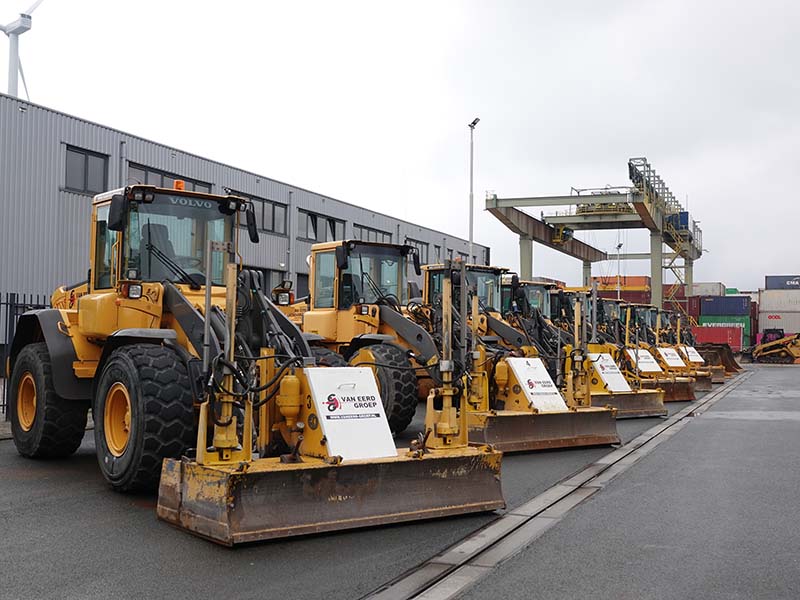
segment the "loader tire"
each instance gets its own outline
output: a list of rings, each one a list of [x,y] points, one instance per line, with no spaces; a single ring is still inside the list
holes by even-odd
[[[312,353],[317,360],[317,366],[334,367],[347,367],[347,361],[339,354],[327,348],[319,346],[311,346]]]
[[[134,344],[115,350],[105,364],[97,386],[93,410],[95,422],[95,443],[98,461],[102,474],[114,490],[122,492],[139,492],[156,490],[164,458],[179,458],[196,443],[196,421],[189,375],[182,359],[171,348],[150,344]]]
[[[362,363],[366,366],[370,366],[375,374],[390,429],[394,434],[398,434],[405,430],[413,419],[418,402],[417,391],[417,379],[416,374],[406,353],[402,348],[391,344],[374,344],[362,348],[351,357],[350,364],[356,366]]]
[[[69,456],[75,452],[80,445],[85,433],[89,402],[80,400],[66,400],[57,395],[54,387],[51,362],[46,343],[36,343],[24,347],[17,357],[11,378],[8,399],[13,441],[20,455],[31,458],[53,458]]]

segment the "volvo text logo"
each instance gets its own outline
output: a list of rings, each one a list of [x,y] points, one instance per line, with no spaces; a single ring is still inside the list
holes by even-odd
[[[170,200],[173,205],[177,205],[209,209],[213,208],[214,204],[210,201],[198,200],[199,199],[180,197],[171,197]]]

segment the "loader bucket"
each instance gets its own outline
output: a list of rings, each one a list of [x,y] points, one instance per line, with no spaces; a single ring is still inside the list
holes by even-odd
[[[723,365],[728,373],[737,373],[743,369],[736,360],[731,348],[728,344],[705,344],[695,347],[705,360],[713,364],[718,364],[713,358],[713,353],[717,353],[719,357],[719,364]]]
[[[726,374],[725,367],[721,365],[712,365],[709,367],[711,374],[711,378],[712,384],[717,384],[724,383],[726,378]]]
[[[696,401],[695,388],[695,382],[694,378],[688,377],[675,377],[667,379],[658,379],[642,380],[643,387],[652,389],[655,388],[661,388],[664,392],[663,402],[692,401]]]
[[[668,412],[663,403],[664,399],[664,392],[657,389],[649,389],[630,392],[621,392],[601,394],[592,393],[591,398],[593,406],[608,406],[616,409],[616,418],[620,419],[629,418],[659,417],[666,416]]]
[[[695,380],[695,391],[711,391],[712,387],[712,382],[711,371],[705,370],[693,372],[692,376]]]
[[[248,464],[216,466],[200,465],[188,459],[165,459],[162,468],[157,513],[159,518],[197,535],[226,546],[255,541],[500,509],[505,507],[500,484],[501,453],[487,448],[470,447],[448,450],[436,450],[417,459],[400,450],[397,457],[331,464],[319,459],[302,457],[302,462],[282,463],[279,458],[257,459]]]
[[[502,410],[469,414],[469,439],[471,443],[490,444],[502,452],[513,452],[616,444],[620,442],[616,427],[614,411],[603,408],[584,408],[576,410],[537,413]]]

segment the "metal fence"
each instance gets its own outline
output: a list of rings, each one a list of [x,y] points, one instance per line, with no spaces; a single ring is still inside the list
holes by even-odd
[[[6,379],[6,367],[10,351],[10,346],[15,334],[17,322],[22,314],[29,310],[45,308],[49,307],[49,299],[46,295],[34,294],[22,294],[11,292],[0,296],[0,342],[2,342],[2,365],[0,369],[0,379],[3,385],[3,392],[0,396],[0,414],[7,415],[7,395],[8,387]]]

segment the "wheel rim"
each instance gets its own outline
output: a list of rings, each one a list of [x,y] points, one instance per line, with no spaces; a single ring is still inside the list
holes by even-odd
[[[130,396],[126,387],[122,383],[116,382],[109,390],[106,396],[104,411],[104,429],[106,444],[111,454],[118,457],[122,455],[127,447],[130,434],[131,410]]]
[[[19,385],[17,397],[17,414],[20,427],[25,431],[29,431],[32,427],[35,419],[37,398],[35,382],[33,376],[30,372],[25,372],[23,375]]]

